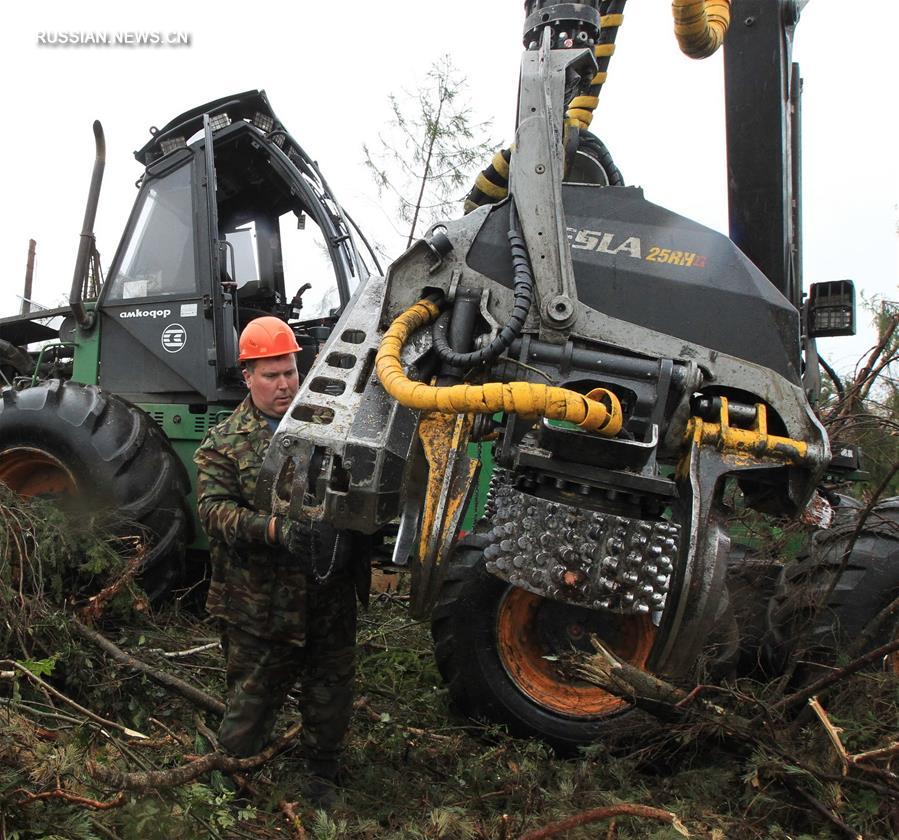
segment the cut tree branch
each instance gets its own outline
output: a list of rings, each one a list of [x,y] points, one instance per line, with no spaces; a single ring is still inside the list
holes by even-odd
[[[88,627],[76,618],[72,617],[71,623],[76,632],[83,638],[101,649],[115,661],[120,664],[145,674],[161,685],[182,695],[196,706],[219,715],[224,714],[225,704],[200,689],[173,675],[157,669],[125,652],[100,633]]]
[[[822,724],[838,755],[843,766],[844,775],[849,761],[849,755],[845,748],[840,737],[842,729],[834,725],[816,697],[811,697],[808,702],[809,705]]]
[[[622,816],[640,817],[664,822],[672,826],[677,832],[686,837],[690,836],[689,832],[674,813],[657,808],[638,804],[622,803],[589,810],[568,818],[522,835],[518,840],[541,840],[561,834],[577,827],[607,819]]]
[[[889,746],[851,755],[849,757],[849,761],[854,764],[860,764],[865,762],[874,761],[886,758],[891,758],[899,753],[899,742],[895,742]]]
[[[90,621],[95,621],[101,617],[107,603],[121,591],[126,585],[132,581],[144,562],[146,551],[144,547],[139,547],[123,572],[117,579],[98,593],[90,598],[88,604],[80,610],[81,617]]]
[[[892,754],[899,751],[899,743],[889,747],[856,755],[850,755],[843,744],[839,734],[844,730],[833,725],[825,711],[816,698],[811,698],[809,704],[824,727],[840,759],[842,773],[845,778],[851,767],[881,779],[886,783],[895,785],[899,780],[894,773],[866,763],[873,758],[888,757]]]
[[[282,800],[278,805],[279,809],[284,815],[288,821],[292,829],[295,840],[305,840],[307,836],[300,817],[296,813],[295,808],[295,804],[286,800]]]
[[[217,641],[178,651],[168,651],[158,648],[150,648],[146,652],[156,654],[164,658],[180,658],[190,656],[194,654],[220,648],[221,646],[220,641]]]
[[[53,687],[19,663],[12,660],[2,660],[0,665],[11,665],[41,687],[43,691],[47,692],[70,706],[89,719],[105,727],[118,730],[130,737],[145,739],[149,737],[144,734],[113,721],[104,718],[82,706]]]
[[[739,727],[748,721],[731,715],[720,707],[699,698],[700,693],[697,689],[687,692],[667,682],[620,659],[597,638],[592,636],[591,641],[597,653],[575,666],[578,673],[589,681],[599,685],[617,696],[630,701],[657,716],[670,720],[682,720],[688,717],[692,708],[712,713],[716,718],[725,716]]]
[[[213,770],[229,773],[254,769],[266,763],[291,745],[302,729],[302,724],[298,723],[290,727],[286,732],[257,755],[245,758],[238,758],[217,752],[208,754],[186,764],[164,770],[146,771],[123,773],[117,769],[98,764],[92,761],[87,763],[87,771],[94,778],[110,787],[140,792],[146,792],[173,788],[191,781]]]
[[[768,725],[775,715],[803,704],[817,692],[870,664],[899,647],[899,640],[881,647],[804,690],[785,699],[772,709],[766,709],[753,720],[697,698],[697,693],[683,691],[620,660],[594,638],[593,643],[598,653],[578,665],[577,673],[585,679],[622,698],[627,699],[659,718],[678,721],[707,718],[713,722],[717,731],[725,735],[725,741],[762,748],[776,756],[785,765],[797,767],[820,781],[826,781],[866,788],[893,799],[899,799],[899,788],[895,774],[866,764],[852,764],[859,770],[883,780],[883,784],[851,776],[834,776],[808,765],[783,750],[777,742],[777,732]]]
[[[878,343],[872,350],[862,369],[856,376],[837,409],[835,421],[844,419],[855,412],[860,402],[864,400],[877,376],[892,360],[888,357],[886,361],[877,362],[887,348],[899,324],[899,313],[891,317],[879,339]]]
[[[112,800],[100,801],[80,796],[61,788],[39,793],[30,793],[22,787],[15,791],[25,796],[14,804],[19,807],[28,805],[34,802],[55,798],[96,810],[107,810],[121,806],[126,800],[126,795],[124,791],[119,792]]]
[[[899,639],[895,639],[890,642],[879,647],[862,656],[857,658],[844,667],[838,668],[793,694],[784,698],[769,709],[772,715],[785,713],[802,706],[812,697],[842,680],[852,674],[882,660],[899,649]],[[756,717],[751,723],[758,726],[763,722],[760,717]]]

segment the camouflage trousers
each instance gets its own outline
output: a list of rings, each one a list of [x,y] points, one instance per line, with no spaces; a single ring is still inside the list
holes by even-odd
[[[324,585],[309,580],[306,601],[306,643],[303,647],[269,640],[247,633],[234,624],[223,623],[222,642],[225,654],[228,695],[226,711],[217,736],[222,747],[234,755],[249,756],[258,753],[271,739],[277,716],[289,692],[299,680],[300,686],[299,704],[303,726],[300,738],[310,766],[321,765],[324,775],[332,775],[351,719],[355,668],[356,597],[352,580],[343,575]]]

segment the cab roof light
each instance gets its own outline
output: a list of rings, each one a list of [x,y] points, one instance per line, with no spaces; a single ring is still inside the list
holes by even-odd
[[[210,117],[209,125],[212,131],[217,131],[230,125],[232,119],[224,112]]]
[[[272,130],[274,126],[274,121],[271,116],[258,111],[257,111],[254,116],[252,121],[254,125],[266,134]]]
[[[160,146],[162,154],[165,155],[179,148],[187,146],[185,137],[180,136],[169,138],[161,141]]]

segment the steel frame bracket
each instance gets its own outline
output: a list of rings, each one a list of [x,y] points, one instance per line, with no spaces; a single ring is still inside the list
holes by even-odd
[[[566,83],[571,72],[595,74],[596,62],[589,49],[552,50],[551,45],[551,30],[547,27],[543,32],[539,49],[526,51],[522,59],[516,144],[510,165],[510,192],[515,202],[533,268],[541,323],[540,338],[557,343],[567,336],[568,329],[578,318],[578,300],[562,202],[562,186],[565,165],[564,144],[564,120]]]

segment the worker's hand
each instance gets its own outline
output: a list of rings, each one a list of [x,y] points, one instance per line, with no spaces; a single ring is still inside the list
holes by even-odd
[[[320,580],[324,580],[331,575],[346,568],[351,554],[351,541],[348,534],[342,534],[327,523],[308,520],[297,521],[279,517],[277,524],[278,542],[284,547],[291,558],[305,573],[313,575]]]
[[[321,548],[321,542],[318,530],[314,523],[307,521],[303,522],[287,521],[286,534],[284,545],[291,554],[299,559],[307,560],[317,557]]]
[[[275,543],[285,548],[290,555],[296,559],[312,559],[320,553],[321,547],[321,540],[318,525],[310,520],[297,521],[283,517],[277,517],[272,520],[274,524]]]

